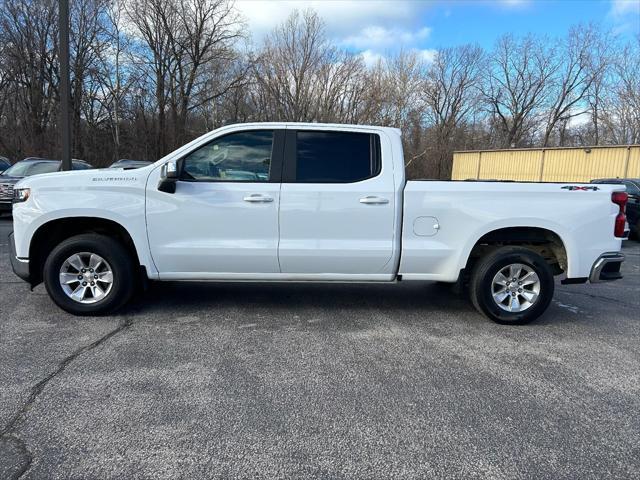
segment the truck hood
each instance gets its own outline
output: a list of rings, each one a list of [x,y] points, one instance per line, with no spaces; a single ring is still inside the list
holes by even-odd
[[[9,184],[13,185],[15,184],[24,178],[25,177],[17,177],[0,175],[0,184]]]

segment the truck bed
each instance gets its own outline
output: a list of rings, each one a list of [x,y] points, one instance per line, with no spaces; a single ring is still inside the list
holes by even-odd
[[[559,183],[472,181],[433,181],[411,180],[406,182],[403,201],[402,252],[399,273],[405,278],[446,281],[455,281],[477,241],[489,233],[500,229],[526,227],[554,232],[560,237],[569,259],[565,269],[568,278],[587,278],[594,263],[602,252],[619,251],[622,239],[613,236],[614,222],[619,209],[611,200],[611,192],[624,190],[624,186]]]

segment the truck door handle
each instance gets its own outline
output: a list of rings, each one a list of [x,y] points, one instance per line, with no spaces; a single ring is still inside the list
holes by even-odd
[[[360,203],[365,204],[385,204],[390,203],[388,199],[376,196],[367,196],[360,199]]]
[[[273,202],[274,199],[271,197],[265,196],[261,194],[252,194],[247,196],[246,196],[242,199],[246,202],[255,203],[266,203]]]

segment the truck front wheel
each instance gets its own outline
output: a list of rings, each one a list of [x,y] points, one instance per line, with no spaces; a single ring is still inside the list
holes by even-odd
[[[471,300],[476,309],[495,322],[503,324],[525,324],[534,320],[544,313],[551,301],[554,291],[554,282],[552,270],[543,257],[531,250],[520,247],[501,247],[479,260],[472,271],[470,287]]]
[[[55,247],[48,256],[44,264],[43,277],[46,289],[50,296],[59,307],[75,315],[98,315],[112,312],[126,303],[130,298],[134,290],[134,270],[131,257],[123,246],[116,240],[104,235],[94,234],[82,234],[67,239]]]

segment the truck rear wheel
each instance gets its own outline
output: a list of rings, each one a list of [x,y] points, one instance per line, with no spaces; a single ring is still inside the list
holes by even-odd
[[[480,260],[475,266],[471,276],[470,291],[471,301],[478,311],[494,321],[503,324],[525,324],[534,320],[544,313],[550,304],[554,291],[554,282],[552,270],[543,257],[531,250],[520,247],[501,247]]]
[[[76,315],[96,315],[110,313],[124,305],[130,298],[134,290],[134,270],[131,257],[123,246],[117,241],[107,236],[96,234],[82,234],[70,238],[62,242],[51,251],[44,264],[43,278],[47,291],[56,304],[66,311]]]

